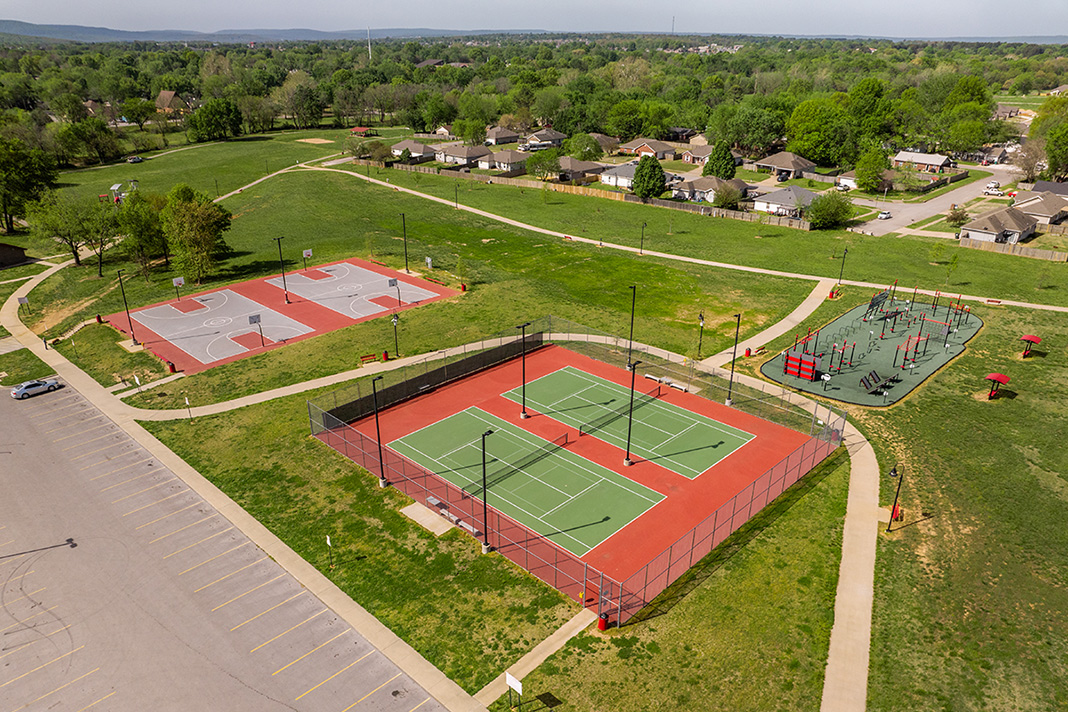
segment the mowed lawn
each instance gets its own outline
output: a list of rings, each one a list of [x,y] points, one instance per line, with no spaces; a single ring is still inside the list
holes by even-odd
[[[843,278],[889,285],[896,280],[902,285],[1033,302],[1068,305],[1068,263],[1051,263],[1045,285],[1038,280],[1033,259],[958,248],[959,263],[948,279],[943,265],[931,265],[927,257],[931,244],[944,240],[916,236],[876,237],[841,231],[805,231],[720,218],[711,218],[653,206],[495,184],[491,185],[451,177],[373,169],[370,176],[451,200],[457,195],[460,203],[537,226],[579,236],[638,248],[645,222],[644,249],[729,263],[834,278],[840,274],[843,248],[850,249]],[[954,186],[969,183],[981,172],[972,170],[973,177]],[[1008,271],[1015,279],[1003,279]]]
[[[398,337],[401,355],[413,355],[473,341],[548,313],[619,334],[629,330],[630,284],[639,285],[635,338],[677,352],[695,351],[699,334],[698,314],[706,314],[703,351],[707,354],[727,347],[733,338],[733,313],[743,312],[743,336],[785,317],[813,288],[810,282],[757,275],[746,276],[743,284],[736,272],[654,259],[642,259],[515,228],[333,172],[299,171],[264,182],[225,202],[236,217],[226,239],[236,252],[205,287],[277,273],[276,235],[283,234],[290,266],[297,267],[302,249],[312,248],[316,263],[370,255],[400,270],[405,264],[400,215],[406,216],[411,267],[425,272],[424,257],[433,258],[433,276],[458,288],[461,275],[471,289],[458,297],[402,313]],[[134,398],[131,404],[154,407],[182,407],[186,394],[195,406],[356,368],[361,354],[394,350],[392,324],[384,317],[203,372]],[[102,281],[93,266],[65,269],[39,287],[35,295],[54,311],[36,315],[38,325],[51,313],[70,312],[51,332],[93,315],[120,312],[123,306],[114,271],[122,263],[110,262]],[[172,272],[161,268],[147,280],[134,276],[125,283],[131,307],[173,298]],[[120,354],[131,373],[142,366]],[[109,365],[103,375],[108,378],[115,369]]]

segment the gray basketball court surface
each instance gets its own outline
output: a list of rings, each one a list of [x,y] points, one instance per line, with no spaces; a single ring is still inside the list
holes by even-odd
[[[347,262],[343,262],[311,270],[286,274],[285,283],[289,292],[351,318],[360,319],[384,312],[391,308],[407,304],[414,304],[439,295],[398,279],[395,286],[389,286],[390,278]],[[283,281],[281,277],[265,280],[279,289],[283,289]]]

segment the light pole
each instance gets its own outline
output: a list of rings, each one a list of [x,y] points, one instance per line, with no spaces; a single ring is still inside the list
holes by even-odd
[[[495,432],[490,428],[481,435],[482,459],[483,502],[484,517],[483,519],[484,533],[483,531],[484,539],[482,546],[482,553],[487,554],[492,550],[489,542],[488,499],[488,494],[486,468],[486,438]]]
[[[139,344],[134,333],[134,329],[132,323],[132,319],[130,314],[122,280],[122,275],[125,269],[119,269],[117,273],[118,275],[120,289],[124,304],[124,308],[127,316],[132,342],[135,346]]]
[[[697,351],[697,355],[698,361],[700,358],[701,351],[703,340],[703,330],[705,325],[705,321],[703,313],[699,313],[699,342]]]
[[[526,327],[530,326],[532,322],[527,322],[514,328],[522,329],[522,355],[521,359],[522,367],[522,385],[521,389],[522,397],[522,401],[520,419],[526,419],[530,417],[525,408],[525,388],[526,382],[525,359],[525,331]]]
[[[633,337],[634,321],[636,298],[636,284],[629,287],[632,291],[632,306],[630,324],[630,331],[628,351],[628,365],[630,364],[631,360],[633,345]]]
[[[402,220],[403,242],[404,246],[405,264],[405,270],[406,274],[410,274],[408,258],[408,250],[406,234],[406,225],[405,214],[401,213]]]
[[[627,365],[631,371],[632,377],[631,381],[629,413],[628,420],[628,428],[626,452],[624,462],[624,466],[632,466],[633,462],[630,456],[631,435],[632,429],[635,381],[637,366],[642,362],[636,361]]]
[[[731,374],[729,383],[728,396],[726,400],[726,406],[732,406],[732,396],[733,380],[735,367],[735,363],[737,356],[737,349],[740,326],[740,319],[741,313],[734,315],[736,319],[736,334],[734,344],[733,355],[731,365]]]
[[[281,241],[285,236],[273,238],[277,241],[279,256],[280,266],[283,285],[285,303],[289,305],[290,301],[288,295],[283,257],[282,254]]]
[[[897,510],[901,486],[903,479],[903,475],[897,474],[896,465],[890,470],[889,477],[898,477],[898,484],[896,489],[895,498],[890,517],[886,531],[890,533],[893,520]]]
[[[399,319],[399,315],[396,313],[394,313],[391,320],[394,329],[395,343],[395,358],[399,358],[398,328]]]
[[[846,257],[848,253],[848,248],[845,248],[843,253],[841,266],[840,269],[840,273],[838,282],[838,286],[841,287],[843,272],[844,274],[844,265]]]
[[[383,452],[381,438],[376,383],[384,377],[380,375],[372,378],[372,387],[374,410],[376,432],[376,436],[380,466],[380,471],[379,486],[384,489],[388,484],[385,473],[384,466]]]
[[[639,254],[643,256],[644,240],[644,234],[647,223],[643,221],[642,227]]]

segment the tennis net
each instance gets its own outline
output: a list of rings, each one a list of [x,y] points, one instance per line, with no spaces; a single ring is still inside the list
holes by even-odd
[[[579,436],[588,435],[602,429],[611,423],[627,414],[631,407],[629,400],[625,405],[595,418],[579,427]],[[661,394],[661,386],[657,385],[650,392],[636,395],[633,406],[635,410],[657,399]]]
[[[500,484],[514,475],[545,459],[566,446],[569,442],[568,433],[566,432],[560,436],[513,462],[500,461],[504,466],[496,470],[487,477],[487,489]],[[469,494],[481,497],[482,490],[481,483],[474,482],[463,489]]]

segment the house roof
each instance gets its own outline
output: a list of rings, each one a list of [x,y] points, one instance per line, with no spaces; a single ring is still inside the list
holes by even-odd
[[[172,90],[161,90],[157,96],[156,101],[156,105],[157,109],[161,109],[172,108],[176,105],[182,108],[188,107],[187,103]]]
[[[406,139],[393,145],[392,150],[398,154],[402,152],[406,149],[412,154],[423,155],[434,153],[434,149],[427,145],[415,141],[411,139]]]
[[[933,154],[905,151],[901,151],[893,157],[895,161],[912,163],[930,165],[947,165],[950,161],[950,157],[939,154]]]
[[[1063,93],[1068,91],[1068,84],[1064,84],[1057,87],[1051,90],[1050,89],[1050,93]]]
[[[487,138],[492,138],[496,140],[499,140],[503,138],[515,139],[519,139],[519,134],[513,130],[498,126],[494,126],[486,131]]]
[[[1068,183],[1057,182],[1040,180],[1035,183],[1033,187],[1033,192],[1050,192],[1057,195],[1068,196]]]
[[[963,230],[991,233],[997,235],[1006,232],[1022,233],[1037,226],[1037,219],[1014,207],[1004,207],[990,212],[980,216],[975,220],[963,226]]]
[[[414,65],[416,68],[435,67],[444,64],[443,60],[439,59],[428,59]]]
[[[638,164],[632,162],[610,168],[602,172],[601,176],[613,176],[633,179],[637,165]]]
[[[666,143],[654,139],[638,138],[619,146],[620,150],[626,150],[635,151],[645,145],[657,153],[666,152],[673,152],[675,148]]]
[[[1068,199],[1047,191],[1041,192],[1027,192],[1017,194],[1015,203],[1013,207],[1029,215],[1047,217],[1055,216],[1068,210]]]
[[[591,132],[589,135],[595,139],[601,146],[603,150],[607,150],[610,146],[617,146],[619,142],[618,138],[595,132]]]
[[[771,205],[778,205],[790,208],[794,208],[799,205],[806,207],[811,204],[816,195],[815,193],[804,188],[791,185],[779,190],[772,192],[760,197],[759,200]]]
[[[523,162],[529,157],[529,154],[514,150],[504,150],[492,154],[493,159],[498,163],[513,164]]]
[[[460,145],[458,146],[448,146],[443,149],[444,155],[461,158],[465,158],[469,160],[492,154],[493,152],[484,146],[466,146]]]
[[[816,164],[809,160],[790,152],[783,151],[754,162],[758,166],[770,166],[774,168],[795,171],[802,171],[815,168]]]
[[[558,141],[567,138],[566,134],[560,132],[550,128],[546,128],[535,132],[528,137],[528,141],[542,142],[547,141]]]
[[[570,156],[562,156],[559,160],[560,167],[562,172],[573,173],[598,173],[604,170],[604,166],[595,162],[578,160]]]
[[[704,145],[702,146],[695,146],[684,151],[683,155],[687,154],[687,153],[697,158],[704,158],[709,156],[715,147],[711,145]]]

